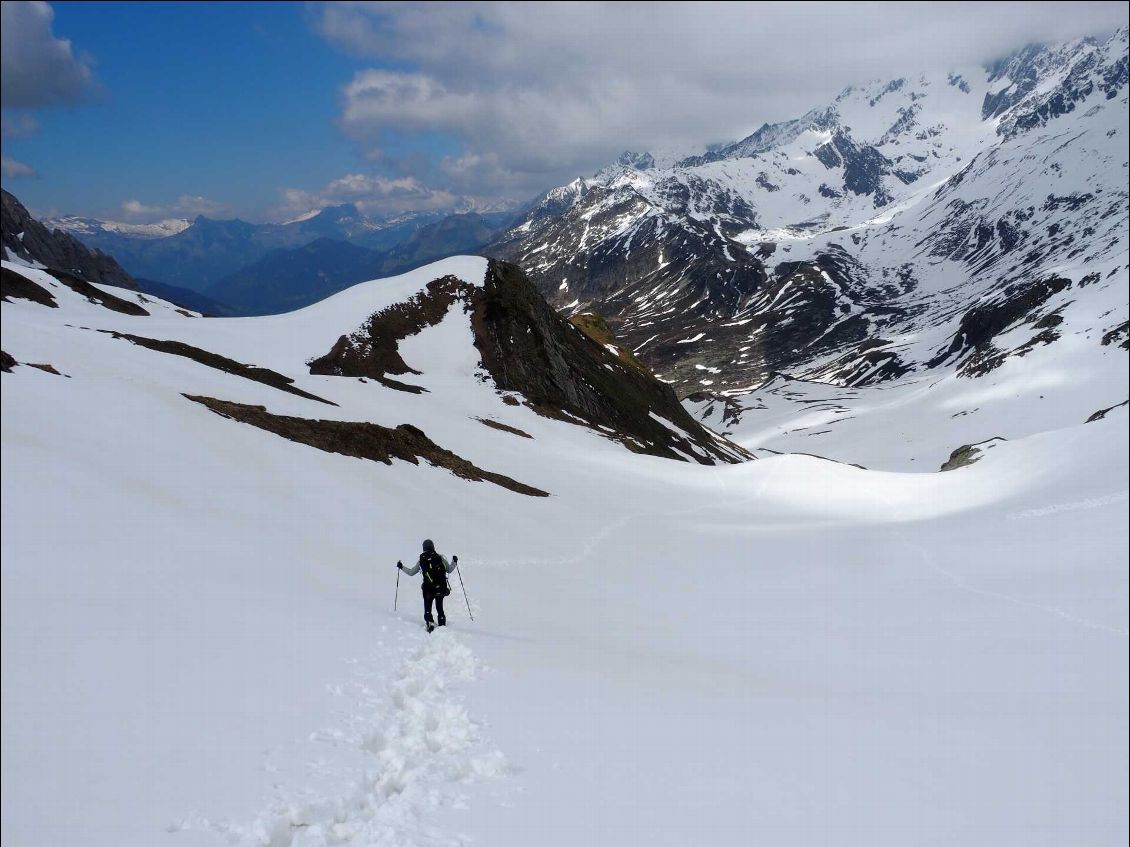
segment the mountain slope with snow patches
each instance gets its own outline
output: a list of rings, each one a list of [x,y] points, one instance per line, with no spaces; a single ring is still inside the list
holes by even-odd
[[[685,395],[701,389],[729,393],[760,384],[775,371],[852,387],[965,363],[975,354],[978,368],[1056,340],[1055,325],[1078,307],[1087,316],[1105,306],[1092,328],[1099,336],[1118,331],[1127,321],[1127,32],[1124,28],[1102,43],[1087,39],[1048,47],[1030,47],[992,66],[850,86],[833,102],[792,121],[763,127],[740,142],[660,168],[644,154],[633,154],[595,177],[552,191],[494,246],[495,252],[521,264],[560,309],[601,313],[629,348]],[[997,335],[1028,321],[1038,330],[1006,350],[993,342]],[[976,343],[969,343],[971,323],[984,325]],[[984,303],[1002,307],[985,322]]]
[[[1063,322],[1063,338],[969,380],[950,371],[938,386],[851,389],[863,399],[811,394],[813,417],[851,410],[816,450],[803,450],[795,399],[764,395],[772,437],[756,435],[754,411],[722,396],[708,420],[762,457],[756,461],[704,430],[628,358],[554,316],[515,270],[472,256],[357,286],[290,315],[206,320],[140,293],[67,281],[23,265],[4,262],[2,414],[3,514],[3,835],[5,843],[218,845],[655,844],[1123,844],[1127,834],[1127,412],[1118,406],[1088,424],[1078,416],[1105,392],[1081,388],[1063,418],[1041,412],[1037,394],[1073,368],[1067,349],[1090,361],[1092,341]],[[445,630],[423,633],[418,582],[396,574],[426,536],[460,559]],[[978,408],[986,430],[1008,423],[1021,394],[1029,420],[952,472],[904,473],[849,465],[934,471],[960,429],[936,424],[944,411]],[[938,431],[905,448],[877,420]],[[834,460],[772,451],[822,452]]]

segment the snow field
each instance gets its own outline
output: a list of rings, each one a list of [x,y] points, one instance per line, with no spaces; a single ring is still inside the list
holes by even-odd
[[[22,362],[51,362],[71,379],[21,367],[3,377],[3,835],[6,845],[214,845],[693,844],[1044,845],[1125,843],[1127,832],[1127,412],[1090,424],[1038,419],[970,467],[944,474],[866,470],[798,454],[716,469],[635,455],[594,432],[508,405],[475,375],[466,316],[458,309],[400,347],[427,393],[414,396],[357,380],[310,376],[303,365],[374,311],[446,272],[482,273],[482,260],[463,259],[358,288],[286,317],[226,321],[119,316],[59,292],[60,310],[20,302],[3,305],[4,349]],[[181,391],[264,405],[274,413],[417,425],[438,443],[482,466],[552,492],[532,499],[424,465],[384,465],[323,453],[221,417],[182,398]],[[392,612],[396,559],[410,560],[426,536],[459,558],[477,620],[468,621],[457,580],[445,605],[453,631],[422,632],[418,580],[401,579],[398,614]],[[110,337],[96,328],[178,340],[295,377],[297,386],[342,404],[332,408]],[[1000,388],[991,415],[1002,422],[1019,407],[999,383],[968,381],[960,389]],[[889,435],[863,425],[853,439],[877,455]],[[916,405],[916,427],[937,420],[924,409],[954,399],[942,390]],[[473,417],[492,418],[530,433],[530,440],[485,427]],[[1022,362],[1037,370],[1059,366],[1035,353]]]

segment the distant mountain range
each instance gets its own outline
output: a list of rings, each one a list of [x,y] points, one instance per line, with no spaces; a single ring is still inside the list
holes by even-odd
[[[264,314],[281,312],[304,306],[360,281],[404,271],[455,253],[474,253],[513,221],[513,212],[466,213],[434,212],[407,213],[384,218],[366,217],[352,204],[329,207],[285,224],[254,224],[239,220],[215,220],[200,215],[193,220],[169,220],[146,226],[88,218],[64,217],[44,221],[46,231],[59,230],[100,253],[114,256],[143,289],[196,310],[216,314]]]
[[[238,314],[254,315],[284,312],[303,307],[359,282],[404,272],[447,256],[477,253],[500,229],[489,218],[473,213],[446,216],[415,229],[402,241],[387,250],[376,250],[328,237],[321,237],[301,246],[272,250],[256,261],[217,281],[203,292],[207,297],[224,304]]]

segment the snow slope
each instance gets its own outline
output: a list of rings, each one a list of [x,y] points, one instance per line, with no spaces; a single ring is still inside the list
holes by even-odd
[[[260,319],[198,319],[129,291],[151,314],[141,318],[109,311],[35,270],[4,264],[53,293],[57,310],[20,298],[2,304],[3,349],[21,363],[50,363],[62,376],[19,364],[2,378],[3,839],[5,844],[134,845],[776,844],[1115,845],[1127,839],[1127,410],[1096,420],[1016,432],[973,465],[948,473],[877,472],[799,454],[712,467],[636,454],[594,431],[511,404],[481,375],[468,315],[457,309],[398,345],[420,395],[357,379],[310,375],[306,364],[380,308],[404,301],[446,273],[481,285],[486,260],[465,256],[353,288],[299,312]],[[277,415],[413,426],[474,464],[551,493],[533,498],[424,464],[383,464],[326,453],[213,413],[184,394],[262,405]],[[429,638],[420,627],[418,582],[402,578],[395,612],[396,559],[411,560],[425,536],[459,557],[475,620],[470,622],[457,580],[447,606],[452,626]],[[336,408],[96,330],[172,340],[282,373]],[[849,437],[864,454],[880,456],[888,435],[861,425]],[[1019,358],[1050,375],[1057,359]],[[483,426],[490,418],[533,437]],[[999,422],[1012,411],[982,403]]]
[[[1037,345],[1020,356],[1009,357],[998,367],[974,378],[952,370],[937,370],[870,385],[850,386],[776,375],[759,387],[726,395],[695,395],[685,403],[695,416],[749,450],[812,454],[873,469],[936,472],[956,448],[993,439],[1013,439],[1083,423],[1095,413],[1124,403],[1130,393],[1130,359],[1116,343],[1101,344],[1102,334],[1094,329],[1102,312],[1125,298],[1125,275],[1105,289],[1068,289],[1057,303],[1072,302],[1068,320],[1059,325],[1062,335],[1055,345]],[[1002,337],[1018,346],[1035,332],[1030,324],[1020,324]]]

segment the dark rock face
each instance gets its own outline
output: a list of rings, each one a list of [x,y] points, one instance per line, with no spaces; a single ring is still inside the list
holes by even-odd
[[[694,335],[706,324],[730,318],[763,286],[768,276],[762,259],[772,254],[772,246],[750,247],[733,240],[726,231],[747,229],[755,218],[747,203],[710,193],[705,185],[690,179],[686,185],[666,185],[665,202],[683,213],[650,215],[651,202],[631,190],[590,189],[583,204],[558,217],[534,223],[535,232],[515,231],[487,249],[489,254],[521,264],[544,296],[566,313],[579,303],[604,316],[624,347],[635,352],[648,366],[668,376],[672,361],[693,375],[696,362],[682,355],[668,356],[665,352],[692,353],[677,341]],[[690,207],[722,209],[717,226],[688,214]],[[615,232],[625,217],[637,220],[630,230],[608,237],[593,236],[597,232]]]
[[[11,255],[37,262],[47,267],[80,277],[90,282],[137,290],[137,283],[112,257],[97,250],[90,250],[70,234],[57,229],[52,232],[32,217],[25,207],[10,193],[3,189],[0,210],[0,227],[3,245]]]
[[[1040,45],[1032,44],[1005,59],[992,63],[989,67],[989,83],[996,83],[1007,78],[1012,84],[993,94],[986,94],[983,102],[982,113],[983,118],[997,117],[1022,100],[1035,88],[1039,81],[1041,61],[1047,49]]]
[[[858,195],[874,195],[876,208],[891,201],[882,185],[881,176],[893,173],[893,163],[872,146],[856,144],[847,133],[839,129],[831,140],[815,149],[814,155],[827,169],[843,168],[843,188]]]
[[[25,299],[52,308],[57,308],[58,304],[52,294],[41,286],[17,272],[6,267],[1,269],[0,280],[0,299],[10,303],[13,299]]]
[[[965,93],[970,93],[971,89],[967,81],[960,75],[952,73],[948,75],[948,82],[951,86],[955,86]]]
[[[969,466],[980,460],[983,456],[984,452],[1004,442],[1004,438],[994,437],[974,444],[964,445],[954,450],[947,461],[941,465],[940,471],[950,471]]]
[[[612,427],[630,449],[675,458],[691,457],[705,465],[744,458],[734,446],[722,442],[695,422],[669,387],[613,354],[560,317],[540,295],[522,271],[516,266],[491,260],[483,289],[477,289],[473,303],[472,322],[482,363],[500,389],[522,393],[532,408],[558,418],[562,412],[582,419],[591,425]],[[682,435],[655,419],[655,415],[667,419]]]
[[[1084,45],[1093,49],[1071,65],[1068,73],[1056,85],[1033,98],[1020,109],[1007,117],[997,129],[998,134],[1007,138],[1044,126],[1051,120],[1074,111],[1077,104],[1099,89],[1107,99],[1113,99],[1125,90],[1128,79],[1128,59],[1126,53],[1104,54],[1093,40],[1086,39]],[[982,111],[985,118],[999,116],[1030,96],[1052,69],[1064,62],[1063,49],[1034,45],[1007,59],[990,66],[990,83],[1007,80],[1012,84],[995,93],[986,95]]]
[[[709,464],[744,460],[749,454],[708,432],[687,413],[672,390],[637,364],[614,353],[556,313],[517,265],[491,260],[483,287],[475,287],[449,276],[432,282],[413,300],[387,308],[371,316],[357,332],[341,337],[330,352],[310,363],[313,373],[372,378],[404,390],[423,390],[416,386],[393,380],[389,376],[415,373],[398,354],[396,342],[440,321],[452,307],[470,312],[474,339],[485,375],[502,391],[520,393],[528,406],[546,416],[593,427],[618,439],[633,451]]]
[[[858,387],[875,384],[900,377],[912,371],[913,367],[904,362],[897,352],[889,348],[890,342],[882,339],[869,339],[852,348],[812,375],[817,378],[825,379],[837,384],[853,387]]]
[[[541,223],[535,234],[496,243],[491,251],[522,264],[543,294],[564,311],[585,302],[585,310],[601,313],[624,347],[664,378],[695,386],[714,384],[716,374],[721,388],[755,384],[771,371],[793,367],[801,351],[805,357],[821,356],[858,344],[902,312],[887,303],[908,286],[872,281],[872,274],[836,244],[812,262],[785,262],[769,270],[764,262],[776,252],[773,244],[748,245],[729,238],[723,226],[712,226],[689,215],[674,218],[646,213],[651,207],[637,194],[592,188],[578,207],[557,219]],[[872,381],[906,371],[897,357],[875,354],[868,363],[844,364],[840,368]],[[625,234],[588,243],[594,231],[615,228],[617,220],[635,215],[639,222]],[[689,207],[696,182],[687,180],[683,198],[667,198],[679,208]],[[694,207],[701,209],[709,194],[694,195]],[[827,148],[843,164],[835,146]],[[854,157],[856,148],[844,146]]]
[[[1124,349],[1130,350],[1130,321],[1124,321],[1123,323],[1111,329],[1104,333],[1101,343],[1105,346],[1116,344]]]
[[[108,293],[79,277],[57,269],[46,272],[58,283],[69,288],[84,297],[90,302],[119,313],[136,316],[148,316],[149,312],[137,303]],[[15,270],[3,267],[2,299],[9,302],[14,298],[26,299],[53,308],[58,305],[53,294]]]
[[[1104,419],[1108,413],[1120,408],[1130,406],[1130,400],[1125,400],[1120,403],[1113,406],[1098,410],[1090,415],[1087,419],[1085,423],[1092,423]]]
[[[928,364],[932,367],[973,352],[978,355],[978,362],[982,361],[990,369],[1000,363],[990,350],[992,339],[1022,319],[1031,315],[1042,304],[1054,295],[1071,285],[1071,281],[1064,278],[1052,277],[1043,280],[1010,284],[1004,287],[997,296],[968,310],[964,315],[949,346]],[[984,372],[985,367],[975,367],[974,373]]]

